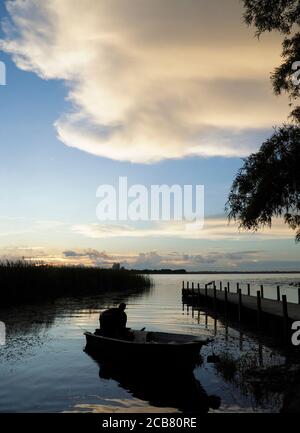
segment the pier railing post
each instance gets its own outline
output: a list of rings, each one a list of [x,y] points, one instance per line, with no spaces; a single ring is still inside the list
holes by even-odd
[[[298,303],[300,306],[300,288],[298,288]]]
[[[287,301],[287,297],[286,295],[282,295],[282,299],[283,315],[283,320],[284,334],[284,338],[286,342],[288,338],[288,331],[289,333],[288,326],[288,310]]]
[[[189,282],[187,282],[187,291],[189,288]]]
[[[277,286],[277,300],[280,301],[281,299],[280,290],[280,286]]]
[[[264,286],[262,285],[260,286],[261,290],[261,297],[263,300],[264,296]]]
[[[239,283],[237,283],[237,294],[239,291]]]
[[[259,291],[257,291],[257,325],[259,330],[261,327],[261,312],[262,314],[261,305],[261,292]]]
[[[220,280],[220,291],[222,291],[222,282]]]
[[[230,284],[231,283],[227,282],[227,287],[229,293],[230,291]]]
[[[248,282],[247,287],[247,293],[249,297],[250,295],[250,285]]]
[[[228,290],[226,286],[224,290],[225,291],[224,294],[224,300],[225,312],[227,315],[227,310],[228,294]]]

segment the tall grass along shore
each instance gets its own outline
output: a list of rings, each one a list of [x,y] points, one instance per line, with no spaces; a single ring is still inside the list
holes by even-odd
[[[55,266],[38,263],[32,263],[23,261],[13,262],[7,261],[0,263],[1,304],[15,304],[47,299],[54,299],[63,296],[82,296],[102,293],[106,291],[134,290],[138,292],[148,288],[152,285],[149,277],[124,269],[104,269],[95,267],[75,266]]]

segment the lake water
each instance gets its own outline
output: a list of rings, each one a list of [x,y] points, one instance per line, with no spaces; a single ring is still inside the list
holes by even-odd
[[[200,311],[193,314],[182,308],[181,297],[182,280],[206,283],[211,280],[235,283],[241,282],[244,289],[249,281],[254,291],[263,283],[265,288],[265,297],[276,298],[276,286],[280,285],[290,302],[296,302],[298,290],[288,284],[300,280],[300,275],[283,274],[271,275],[153,275],[154,288],[140,295],[104,294],[101,298],[69,299],[64,298],[57,301],[12,308],[0,311],[0,320],[6,324],[7,335],[6,344],[0,347],[0,412],[160,412],[175,412],[194,408],[193,404],[199,401],[199,410],[223,412],[277,412],[281,408],[283,396],[278,391],[270,393],[254,390],[217,364],[207,362],[207,356],[215,354],[230,354],[229,359],[236,358],[254,365],[284,364],[286,358],[273,346],[273,342],[263,339],[259,340],[247,332],[225,324],[221,317],[216,320]],[[98,325],[99,312],[108,307],[118,304],[121,300],[127,303],[128,326],[188,334],[214,337],[214,342],[201,349],[203,363],[195,368],[194,372],[186,377],[162,377],[154,384],[146,380],[149,372],[145,371],[144,377],[135,378],[133,371],[114,371],[97,363],[83,350],[85,345],[84,330],[93,331]],[[211,404],[216,396],[220,398],[220,405]]]

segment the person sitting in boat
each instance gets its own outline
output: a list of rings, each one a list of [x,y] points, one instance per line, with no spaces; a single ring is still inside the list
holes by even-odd
[[[126,307],[126,303],[122,303],[116,308],[112,308],[108,309],[101,313],[99,318],[100,322],[100,334],[107,337],[111,337],[115,338],[126,337],[128,333],[128,329],[126,327],[127,320],[127,316],[125,312]]]

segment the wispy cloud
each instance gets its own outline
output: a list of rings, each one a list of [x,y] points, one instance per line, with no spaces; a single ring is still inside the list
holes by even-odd
[[[287,104],[273,97],[268,80],[269,72],[278,62],[280,47],[278,36],[269,35],[260,42],[253,38],[252,31],[241,23],[242,6],[235,0],[227,0],[220,14],[220,0],[188,0],[129,0],[49,0],[44,2],[35,0],[17,0],[7,2],[10,20],[5,22],[4,29],[6,36],[0,47],[11,55],[19,68],[34,72],[44,79],[60,79],[66,81],[71,110],[55,122],[58,136],[65,144],[99,156],[142,163],[194,155],[207,156],[245,156],[260,144],[254,132],[258,129],[269,128],[284,119],[288,111]]]
[[[239,230],[238,225],[233,222],[229,224],[227,219],[223,217],[206,218],[203,229],[198,229],[190,231],[186,229],[185,222],[170,222],[152,223],[150,226],[141,228],[137,226],[104,224],[95,223],[89,224],[78,224],[71,227],[72,231],[89,238],[99,239],[120,238],[154,238],[193,239],[222,240],[240,240],[281,239],[291,238],[294,234],[281,219],[274,220],[272,228],[265,228],[256,232]]]
[[[4,217],[6,216],[0,218],[1,220],[0,237],[3,238],[20,235],[27,234],[42,233],[51,230],[52,233],[58,232],[66,228],[66,223],[61,221],[53,220],[41,220],[33,218],[19,217]]]

